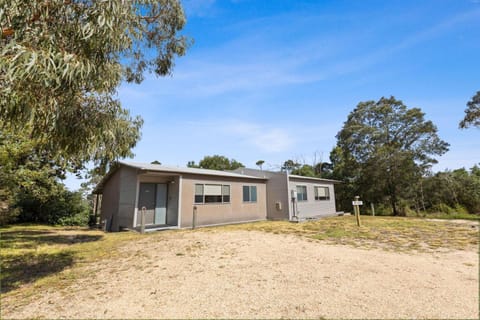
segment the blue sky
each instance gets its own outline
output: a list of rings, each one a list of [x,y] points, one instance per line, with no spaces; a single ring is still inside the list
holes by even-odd
[[[195,40],[185,57],[178,59],[172,76],[164,78],[150,76],[140,85],[121,85],[118,96],[133,115],[141,115],[145,121],[141,140],[134,150],[136,162],[160,161],[163,165],[184,166],[190,160],[198,161],[206,155],[220,154],[237,160],[252,168],[258,159],[266,160],[264,168],[275,169],[288,158],[311,163],[315,152],[318,160],[328,161],[329,153],[336,142],[335,135],[358,102],[393,95],[410,107],[420,107],[437,126],[440,137],[451,144],[450,151],[440,158],[434,170],[452,169],[472,166],[480,161],[480,129],[458,130],[458,122],[462,119],[466,103],[480,88],[480,0],[386,1],[363,1],[209,0],[184,0],[184,6],[188,21],[183,33]],[[69,178],[66,184],[74,189],[80,182]]]

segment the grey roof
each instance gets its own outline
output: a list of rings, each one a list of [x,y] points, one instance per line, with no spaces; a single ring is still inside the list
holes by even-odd
[[[318,181],[323,182],[338,183],[342,183],[342,182],[338,180],[328,179],[312,177],[296,175],[292,175],[290,174],[289,176],[290,178],[303,179]]]
[[[101,193],[104,185],[109,179],[120,167],[122,165],[141,170],[149,171],[170,173],[175,174],[193,174],[225,177],[236,178],[253,179],[258,180],[268,180],[265,178],[252,176],[226,171],[213,170],[196,168],[187,168],[171,167],[160,165],[147,163],[143,163],[124,161],[118,161],[117,164],[119,165],[114,165],[111,170],[107,173],[94,189],[93,192],[95,194]]]
[[[191,174],[205,175],[238,178],[244,178],[262,180],[266,180],[265,178],[261,178],[253,176],[246,175],[229,171],[225,171],[205,169],[197,168],[189,168],[171,167],[155,164],[146,163],[142,163],[123,161],[119,161],[119,163],[124,165],[142,170],[160,172],[178,173]]]

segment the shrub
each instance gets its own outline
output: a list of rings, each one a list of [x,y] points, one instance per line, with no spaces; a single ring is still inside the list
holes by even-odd
[[[37,222],[58,225],[87,225],[89,220],[89,215],[90,209],[87,201],[83,199],[80,193],[70,191],[63,187],[56,193],[49,195],[49,197],[45,199],[39,199],[31,194],[22,194],[17,204],[21,211],[18,220],[21,222]]]
[[[437,204],[432,207],[432,212],[436,212],[448,214],[451,214],[455,212],[455,210],[451,207],[446,204],[442,203],[438,204]]]

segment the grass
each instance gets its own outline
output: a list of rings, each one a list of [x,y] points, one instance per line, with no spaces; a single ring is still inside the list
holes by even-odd
[[[429,213],[423,216],[424,218],[439,219],[445,219],[447,220],[456,219],[480,221],[480,215],[476,214],[460,213],[453,213],[449,214],[445,213]]]
[[[326,241],[330,243],[348,245],[365,248],[381,248],[386,250],[403,251],[410,251],[414,250],[424,252],[441,250],[463,250],[478,247],[479,241],[479,234],[478,227],[474,227],[470,224],[460,224],[441,221],[433,221],[417,218],[393,217],[380,217],[362,216],[362,227],[357,227],[354,216],[328,218],[320,220],[300,223],[290,223],[286,221],[269,221],[246,224],[225,226],[220,228],[228,230],[243,230],[271,232],[277,234],[294,234],[313,239]]]
[[[151,233],[143,235],[131,232],[109,233],[77,227],[57,227],[37,225],[18,225],[0,228],[0,291],[2,298],[11,297],[20,304],[28,302],[30,297],[40,290],[61,290],[68,287],[75,279],[89,277],[88,263],[104,259],[111,261],[120,258],[122,245],[126,242],[140,241],[154,237],[168,237],[177,232],[192,232],[188,230]],[[412,251],[463,250],[478,246],[478,227],[472,227],[472,223],[462,224],[445,221],[434,221],[418,218],[378,217],[362,216],[362,227],[357,227],[353,216],[344,216],[300,223],[292,223],[285,221],[271,221],[198,229],[193,232],[218,232],[234,230],[262,231],[277,234],[290,234],[305,237],[311,241],[320,241],[328,243],[341,244],[364,248],[380,248],[388,250],[411,252]],[[189,247],[185,248],[186,252],[176,252],[177,256],[189,255],[201,248],[201,243],[192,243]],[[141,259],[143,255],[140,249],[134,259]],[[112,273],[115,268],[112,263]]]
[[[139,239],[146,236],[130,232],[114,233],[106,234],[100,231],[74,227],[58,227],[39,225],[14,225],[0,228],[0,292],[3,297],[12,294],[17,294],[20,288],[23,295],[30,295],[31,291],[45,286],[61,288],[73,279],[84,275],[79,267],[86,263],[106,258],[114,259],[118,253],[117,249],[124,242]]]

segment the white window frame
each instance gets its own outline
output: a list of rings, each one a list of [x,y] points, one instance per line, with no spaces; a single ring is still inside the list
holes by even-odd
[[[258,202],[258,187],[255,185],[243,185],[242,188],[242,201],[245,203],[254,203]],[[245,188],[248,188],[248,200],[245,200],[244,193]],[[255,200],[252,200],[252,191],[254,187],[255,189]]]
[[[224,184],[206,183],[195,183],[194,186],[194,203],[195,205],[206,204],[227,204],[231,203],[231,185]],[[219,202],[205,202],[205,196],[206,198],[205,189],[206,186],[216,187],[220,187],[221,193],[220,195],[215,195],[221,197],[221,201]],[[197,194],[197,186],[202,186],[202,194]],[[197,196],[202,196],[202,201],[197,203],[196,198]],[[229,194],[224,194],[225,188],[226,187],[228,187]],[[224,201],[226,195],[227,196],[229,197],[229,201]]]
[[[314,186],[314,197],[316,201],[329,201],[330,199],[330,188],[327,186]],[[318,194],[318,189],[320,189],[321,188],[326,190],[326,195],[325,199],[320,199],[319,192]]]
[[[299,202],[308,201],[308,195],[307,186],[305,185],[296,185],[297,197],[297,201]],[[305,189],[305,193],[301,192],[299,192],[298,188],[303,188]],[[301,194],[304,194],[305,196],[305,198],[300,199],[299,195]]]

